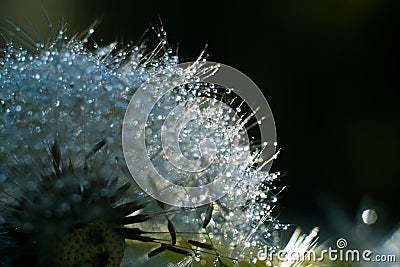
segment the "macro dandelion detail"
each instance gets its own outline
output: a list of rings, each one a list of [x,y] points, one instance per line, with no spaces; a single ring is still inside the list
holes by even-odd
[[[257,253],[263,246],[278,247],[271,237],[271,232],[288,228],[275,217],[276,203],[284,187],[276,185],[280,174],[263,171],[256,165],[266,166],[272,159],[259,158],[265,146],[255,139],[248,140],[248,129],[259,125],[252,112],[240,112],[246,103],[229,89],[202,82],[202,78],[218,71],[218,66],[205,66],[205,60],[202,56],[188,68],[182,68],[169,46],[163,28],[156,30],[159,40],[159,45],[148,53],[145,45],[122,45],[115,43],[102,47],[87,48],[85,44],[93,29],[81,38],[68,39],[62,28],[48,44],[43,41],[37,43],[20,29],[16,30],[21,38],[32,47],[28,50],[6,35],[0,63],[0,136],[3,141],[0,145],[0,254],[2,266],[138,266],[163,255],[167,266],[238,266],[257,262]],[[139,107],[158,95],[153,87],[162,88],[168,85],[176,88],[157,103],[144,123],[147,151],[141,151],[139,141],[130,135],[131,154],[145,153],[160,173],[173,174],[173,183],[199,186],[209,182],[219,169],[209,168],[209,161],[200,166],[201,176],[188,175],[173,164],[165,164],[165,154],[160,153],[160,142],[174,136],[162,136],[161,120],[165,121],[175,106],[193,107],[192,112],[209,111],[209,115],[198,121],[182,113],[176,113],[171,122],[180,117],[193,122],[180,129],[186,139],[180,142],[183,154],[193,162],[206,154],[217,155],[216,160],[227,167],[223,151],[230,152],[238,164],[228,168],[224,181],[227,187],[224,195],[210,201],[203,196],[194,201],[207,200],[206,204],[190,206],[169,205],[144,192],[126,165],[121,141],[124,116],[132,96],[136,94],[137,99],[130,103]],[[209,150],[199,151],[199,147],[186,145],[210,138],[219,138],[220,147],[204,143]],[[138,98],[137,91],[151,85],[144,95]],[[226,110],[219,110],[216,101],[227,103]],[[168,159],[179,166],[181,157]],[[307,249],[315,244],[308,240],[302,249]],[[236,150],[229,151],[233,139]],[[132,118],[139,117],[140,113],[131,113]],[[305,242],[297,242],[298,247]]]
[[[143,216],[137,217],[126,217],[131,213],[144,207],[144,203],[139,203],[134,201],[122,203],[124,195],[129,188],[129,184],[125,183],[118,185],[118,180],[99,165],[90,166],[86,163],[78,168],[71,163],[63,162],[58,145],[54,144],[51,150],[51,157],[45,158],[35,157],[41,167],[37,168],[21,165],[13,166],[8,174],[13,177],[13,184],[19,186],[18,192],[9,188],[4,189],[3,193],[10,197],[8,202],[3,203],[4,212],[2,214],[4,221],[2,225],[2,237],[9,245],[2,248],[2,259],[7,266],[26,266],[30,264],[34,266],[118,266],[123,256],[124,246],[123,235],[117,234],[121,227],[129,222],[144,220]],[[42,172],[48,168],[53,168],[46,174]]]

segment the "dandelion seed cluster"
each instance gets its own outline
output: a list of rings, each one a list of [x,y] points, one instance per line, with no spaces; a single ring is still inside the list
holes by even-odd
[[[2,52],[0,83],[1,114],[0,133],[2,140],[8,140],[0,145],[0,152],[12,155],[30,150],[41,151],[49,146],[49,142],[57,138],[63,152],[73,158],[76,154],[87,153],[91,148],[91,144],[105,138],[111,150],[116,146],[119,151],[121,118],[124,114],[128,98],[145,78],[138,66],[141,56],[140,47],[131,48],[137,53],[129,57],[127,51],[118,51],[115,56],[111,56],[114,46],[97,50],[93,53],[84,48],[82,44],[76,40],[68,41],[61,30],[58,39],[49,46],[39,45],[39,49],[32,54],[10,42]]]
[[[232,171],[237,183],[224,197],[205,206],[194,208],[179,208],[162,204],[143,193],[132,181],[123,161],[121,139],[121,131],[124,114],[130,99],[139,86],[148,83],[173,83],[175,79],[188,83],[199,82],[203,60],[196,61],[189,73],[177,66],[177,58],[167,44],[164,30],[157,31],[160,43],[155,50],[145,53],[145,46],[111,44],[90,50],[78,39],[68,40],[63,28],[48,46],[41,42],[35,45],[35,51],[29,52],[9,39],[0,58],[0,136],[3,141],[0,145],[0,255],[4,266],[26,266],[26,262],[35,266],[50,266],[49,260],[56,266],[117,266],[121,265],[124,238],[134,248],[145,243],[156,245],[148,254],[149,259],[161,253],[173,253],[182,256],[182,260],[170,266],[190,266],[194,264],[221,266],[233,266],[242,261],[253,261],[255,253],[265,245],[275,245],[270,239],[272,231],[285,228],[273,215],[274,206],[280,189],[273,185],[279,174],[270,174],[258,171],[252,164],[258,159],[255,152],[240,172]],[[166,111],[171,110],[170,104],[186,97],[184,91],[178,89],[155,109],[153,123],[148,124],[147,141],[150,153],[155,153],[159,150],[157,120]],[[220,134],[215,123],[207,123],[188,130],[187,134],[198,140],[209,138],[210,129]],[[203,84],[195,89],[205,97],[215,89],[209,85]],[[159,162],[162,158],[154,157],[152,163],[168,173],[172,166]],[[195,178],[178,173],[176,182],[182,182],[186,177],[188,184],[196,184]],[[141,259],[124,259],[127,267],[142,263]],[[188,157],[197,157],[192,150],[187,149]],[[200,131],[199,126],[206,126],[206,131]],[[229,121],[233,116],[224,117]]]

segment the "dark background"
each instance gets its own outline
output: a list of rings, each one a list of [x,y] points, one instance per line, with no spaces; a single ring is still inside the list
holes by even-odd
[[[214,2],[198,1],[107,1],[103,0],[69,1],[24,1],[2,0],[0,6],[0,16],[16,21],[30,32],[32,28],[26,18],[31,17],[42,31],[46,32],[46,22],[41,6],[46,9],[51,19],[56,22],[63,16],[67,24],[69,35],[85,30],[95,19],[102,19],[93,38],[104,43],[116,40],[135,42],[150,25],[159,25],[159,15],[168,33],[170,43],[175,48],[179,41],[179,54],[181,61],[194,60],[208,43],[209,60],[227,64],[240,70],[251,78],[263,91],[274,113],[276,122],[279,146],[283,151],[273,166],[273,170],[286,172],[281,183],[289,186],[280,197],[279,214],[281,221],[296,224],[308,232],[314,226],[320,226],[322,240],[344,237],[356,244],[367,240],[376,244],[392,231],[400,221],[399,179],[400,119],[399,93],[400,79],[400,40],[399,21],[400,1],[357,0],[347,1],[218,1]],[[361,224],[361,212],[367,208],[373,208],[378,213],[378,220],[372,227]]]

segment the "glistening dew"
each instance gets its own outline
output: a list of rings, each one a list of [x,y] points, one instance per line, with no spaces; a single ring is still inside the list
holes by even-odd
[[[163,28],[156,30],[160,43],[151,51],[143,45],[124,45],[113,43],[105,47],[86,48],[85,42],[92,30],[83,39],[66,37],[63,27],[50,43],[35,42],[24,33],[19,36],[33,47],[29,51],[7,36],[0,63],[0,159],[0,257],[2,266],[139,266],[148,261],[149,266],[158,259],[171,266],[234,266],[257,262],[256,252],[266,245],[275,247],[280,243],[273,240],[272,233],[285,227],[274,217],[275,205],[283,188],[274,185],[280,173],[265,174],[254,167],[261,148],[253,149],[252,157],[244,159],[245,165],[231,172],[238,182],[226,196],[205,206],[192,208],[182,208],[166,205],[145,194],[134,182],[125,165],[121,142],[122,121],[129,101],[139,86],[147,83],[161,86],[178,81],[185,84],[198,83],[202,75],[212,74],[215,69],[204,68],[205,59],[201,56],[188,70],[177,66],[178,59],[169,46]],[[167,172],[173,167],[160,163],[157,120],[176,103],[170,99],[186,99],[188,91],[178,88],[154,110],[155,116],[149,118],[147,137],[148,150],[154,154],[152,163]],[[189,89],[192,94],[229,103],[240,107],[240,99],[229,97],[230,91],[224,88],[216,90],[206,83]],[[188,141],[224,136],[219,124],[211,122],[202,130],[198,124],[187,130]],[[238,121],[230,121],[238,117],[215,114],[215,120],[228,121],[232,131],[245,128],[245,122],[252,114],[240,114]],[[177,172],[177,183],[189,178],[189,184],[209,181],[216,170],[210,169],[199,181],[181,172]],[[198,157],[194,149],[184,149],[188,157]],[[217,155],[223,164],[225,155]]]

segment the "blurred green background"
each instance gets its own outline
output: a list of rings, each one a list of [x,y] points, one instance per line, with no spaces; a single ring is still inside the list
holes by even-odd
[[[400,172],[399,168],[400,134],[400,107],[399,102],[400,74],[400,1],[357,0],[347,1],[290,0],[286,1],[138,1],[72,0],[66,1],[0,0],[0,17],[12,19],[29,32],[34,31],[27,17],[33,21],[44,35],[49,31],[42,7],[46,10],[55,25],[64,16],[70,36],[83,31],[96,19],[102,20],[93,38],[105,44],[111,41],[136,41],[150,25],[158,25],[161,18],[174,48],[179,43],[179,55],[182,61],[194,60],[207,43],[210,60],[227,64],[244,72],[261,87],[275,115],[279,145],[282,149],[281,157],[273,164],[273,170],[286,172],[281,183],[289,186],[280,197],[279,217],[284,222],[290,222],[308,230],[315,225],[320,226],[322,239],[348,238],[352,243],[378,242],[400,222]],[[369,226],[362,224],[361,213],[366,208],[374,209],[378,215],[377,223]]]

